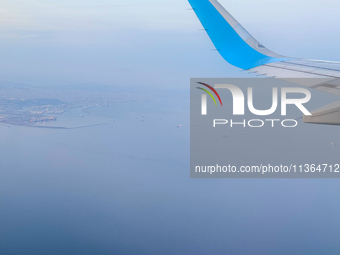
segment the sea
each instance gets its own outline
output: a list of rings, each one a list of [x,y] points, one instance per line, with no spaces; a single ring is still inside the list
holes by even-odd
[[[190,179],[190,118],[189,95],[179,96],[172,95],[172,98],[162,97],[145,102],[116,103],[108,107],[98,107],[89,109],[85,112],[80,109],[73,109],[60,116],[56,122],[46,123],[44,127],[0,126],[0,255],[69,255],[158,254],[233,254],[237,255],[274,254],[339,254],[340,216],[340,184],[338,179],[317,180],[311,179]],[[330,148],[335,153],[340,153],[339,148]]]

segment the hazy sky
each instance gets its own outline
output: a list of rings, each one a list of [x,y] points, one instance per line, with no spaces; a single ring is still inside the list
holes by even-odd
[[[210,50],[214,48],[205,32],[199,31],[201,25],[193,12],[185,9],[191,8],[186,0],[165,0],[161,1],[151,0],[142,1],[132,0],[119,1],[99,0],[52,0],[48,1],[38,0],[0,0],[0,81],[25,82],[40,85],[53,85],[91,82],[120,85],[142,85],[183,87],[188,86],[190,77],[222,77],[242,75],[237,68],[230,66],[215,52]],[[298,0],[275,1],[271,0],[252,1],[248,0],[220,0],[221,4],[254,36],[267,47],[282,54],[290,56],[331,60],[340,60],[340,36],[335,32],[339,30],[339,14],[340,2],[333,0]]]

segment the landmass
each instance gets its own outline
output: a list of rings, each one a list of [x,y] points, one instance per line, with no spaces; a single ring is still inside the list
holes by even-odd
[[[148,100],[148,96],[143,96],[130,93],[126,88],[122,88],[118,86],[89,84],[64,86],[44,87],[40,87],[23,84],[4,83],[0,85],[0,124],[40,127],[39,125],[48,122],[53,122],[57,120],[59,116],[67,111],[77,108],[85,112],[89,109],[95,107],[102,107],[109,106],[114,103],[125,102],[139,102]]]

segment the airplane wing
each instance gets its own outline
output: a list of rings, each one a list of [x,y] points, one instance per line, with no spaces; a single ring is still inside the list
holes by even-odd
[[[273,52],[260,43],[237,22],[228,11],[227,12],[219,2],[215,0],[188,0],[193,9],[200,21],[204,29],[208,34],[216,49],[225,60],[229,63],[244,70],[266,76],[281,79],[286,79],[292,82],[292,77],[294,83],[310,88],[340,96],[340,62],[304,59],[283,56]],[[329,124],[340,125],[340,100],[312,112],[312,116],[304,116],[303,119],[305,123]]]

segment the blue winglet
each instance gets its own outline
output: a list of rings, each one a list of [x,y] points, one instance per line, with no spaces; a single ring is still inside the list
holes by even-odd
[[[268,63],[281,61],[289,59],[272,52],[256,41],[216,0],[188,0],[211,40],[220,54],[226,61],[235,66],[244,69],[248,69]]]

